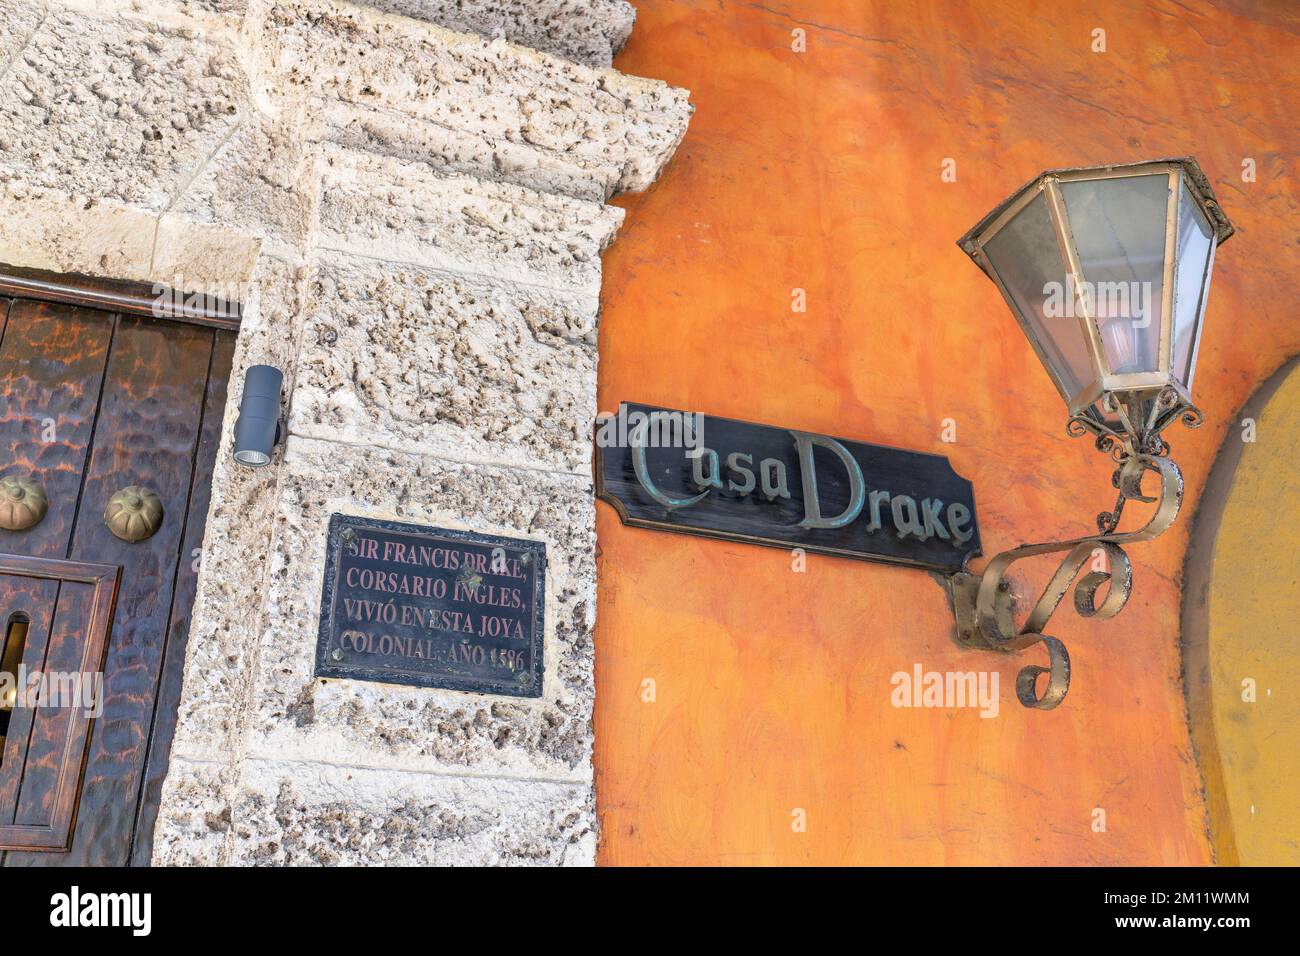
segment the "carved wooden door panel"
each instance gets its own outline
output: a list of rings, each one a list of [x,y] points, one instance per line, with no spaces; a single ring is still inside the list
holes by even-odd
[[[0,554],[0,604],[10,612],[6,620],[7,644],[13,644],[14,660],[38,661],[43,675],[74,675],[68,684],[59,679],[31,701],[17,707],[19,687],[25,695],[32,685],[22,678],[8,691],[14,696],[0,718],[4,731],[4,754],[0,766],[0,845],[41,850],[68,850],[81,782],[82,761],[102,691],[100,680],[121,569],[117,566],[15,556]]]
[[[83,672],[81,696],[65,694],[76,707],[43,692],[33,706],[0,708],[0,849],[4,865],[147,865],[158,801],[172,736],[199,553],[235,338],[232,329],[18,297],[0,301],[0,526],[0,632],[5,666],[54,677]],[[105,519],[112,500],[113,529]]]

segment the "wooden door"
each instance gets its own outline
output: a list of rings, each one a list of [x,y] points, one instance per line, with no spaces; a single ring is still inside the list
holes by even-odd
[[[229,322],[199,323],[152,317],[128,297],[116,311],[72,303],[101,299],[62,294],[58,302],[16,297],[0,300],[0,518],[6,479],[28,479],[44,491],[48,511],[34,527],[0,531],[0,639],[27,670],[52,674],[77,667],[102,674],[99,705],[70,710],[65,701],[12,709],[0,717],[5,733],[0,759],[0,848],[4,865],[147,865],[155,816],[173,732],[212,470],[236,335]],[[149,488],[162,503],[162,519],[154,534],[133,542],[117,537],[105,522],[105,508],[116,492],[130,486]]]

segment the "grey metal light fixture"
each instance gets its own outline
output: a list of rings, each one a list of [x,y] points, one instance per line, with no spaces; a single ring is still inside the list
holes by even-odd
[[[270,365],[252,365],[245,372],[244,388],[234,434],[234,459],[247,467],[262,467],[269,464],[273,447],[281,441],[280,412],[280,396],[283,379],[282,371]]]
[[[1097,515],[1098,535],[1066,541],[1022,546],[994,557],[980,574],[958,573],[950,581],[959,643],[1007,653],[1041,643],[1049,654],[1049,667],[1027,666],[1017,676],[1017,694],[1023,705],[1048,710],[1063,701],[1070,681],[1070,659],[1062,642],[1042,632],[1075,578],[1075,607],[1082,616],[1112,617],[1124,607],[1132,587],[1131,565],[1120,544],[1151,539],[1170,527],[1182,501],[1183,479],[1160,432],[1176,420],[1197,428],[1204,418],[1190,397],[1216,246],[1234,233],[1197,161],[1189,157],[1125,165],[1054,170],[1041,174],[986,215],[959,243],[998,287],[1069,409],[1068,435],[1092,435],[1097,449],[1110,454],[1116,466],[1111,482],[1119,493],[1114,509]],[[1069,552],[1023,624],[1015,626],[1005,571],[1020,558],[1062,551]],[[1156,503],[1156,511],[1140,529],[1117,533],[1126,500]],[[1144,495],[1141,481],[1149,470],[1159,475],[1159,491]],[[1047,684],[1040,694],[1037,679],[1047,673]],[[1097,592],[1108,584],[1104,600],[1096,604]]]

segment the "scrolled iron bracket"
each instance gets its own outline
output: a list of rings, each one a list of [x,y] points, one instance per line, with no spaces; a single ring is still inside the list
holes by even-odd
[[[1016,682],[1017,697],[1024,706],[1046,710],[1059,706],[1068,692],[1071,674],[1069,653],[1062,641],[1044,632],[1051,618],[1073,584],[1075,611],[1082,616],[1106,620],[1121,612],[1132,590],[1132,565],[1122,545],[1153,539],[1172,526],[1182,503],[1184,487],[1181,471],[1168,456],[1169,447],[1157,433],[1178,416],[1191,428],[1200,424],[1199,412],[1186,405],[1152,418],[1150,428],[1135,428],[1130,434],[1088,427],[1097,434],[1097,448],[1113,453],[1118,465],[1113,481],[1119,493],[1114,510],[1097,516],[1099,534],[1070,540],[1024,545],[998,554],[978,573],[959,572],[949,579],[959,645],[1011,654],[1040,643],[1048,654],[1048,667],[1030,663],[1019,671]],[[1067,553],[1021,626],[1015,624],[1007,572],[1015,562],[1031,557],[1062,552]],[[1126,500],[1155,504],[1155,510],[1139,529],[1121,533],[1116,530]],[[1143,493],[1143,479],[1149,471],[1157,474],[1160,488],[1150,495]],[[1096,562],[1099,553],[1104,554],[1106,570],[1081,571]],[[1067,429],[1072,436],[1085,433],[1073,419]],[[1039,692],[1039,678],[1046,673],[1046,686]],[[1105,586],[1106,594],[1098,603],[1098,595]]]

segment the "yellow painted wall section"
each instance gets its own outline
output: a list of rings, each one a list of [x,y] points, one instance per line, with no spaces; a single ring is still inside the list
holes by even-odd
[[[1210,782],[1223,788],[1228,819],[1215,821],[1217,831],[1229,828],[1241,865],[1300,865],[1300,679],[1300,474],[1300,372],[1291,372],[1253,424],[1233,478],[1214,548],[1209,586],[1207,642],[1210,676],[1208,694],[1191,698],[1193,707],[1210,707],[1221,779]]]
[[[617,66],[689,88],[698,110],[675,159],[650,191],[623,199],[628,221],[604,260],[599,407],[639,401],[948,455],[974,486],[986,554],[1026,542],[1091,533],[1095,514],[1113,505],[1110,462],[1086,441],[1065,436],[1066,411],[994,288],[953,241],[1013,189],[1045,168],[1196,154],[1239,232],[1220,249],[1195,388],[1207,426],[1168,434],[1188,482],[1188,501],[1174,531],[1131,550],[1136,584],[1130,604],[1112,622],[1086,622],[1064,607],[1048,630],[1069,645],[1075,672],[1068,700],[1054,712],[1025,711],[1014,699],[1014,674],[1035,652],[1009,658],[958,650],[942,583],[926,572],[813,555],[799,574],[784,551],[624,527],[610,506],[599,504],[596,744],[597,795],[604,864],[1210,864],[1213,854],[1180,682],[1179,575],[1195,498],[1235,409],[1287,357],[1299,351],[1295,167],[1300,18],[1284,3],[1157,3],[765,2],[642,0],[634,33]],[[935,671],[994,670],[1001,680],[1001,712],[892,707],[890,676],[918,664]],[[1056,565],[1046,560],[1016,586],[1021,600],[1032,599]],[[791,314],[792,289],[806,289],[807,313]],[[940,181],[945,158],[956,161],[956,183]],[[794,29],[806,30],[807,52],[791,51]],[[1106,30],[1106,52],[1093,52],[1094,29]],[[1255,161],[1257,181],[1242,181],[1244,159]],[[956,443],[939,440],[947,419],[956,425]]]

